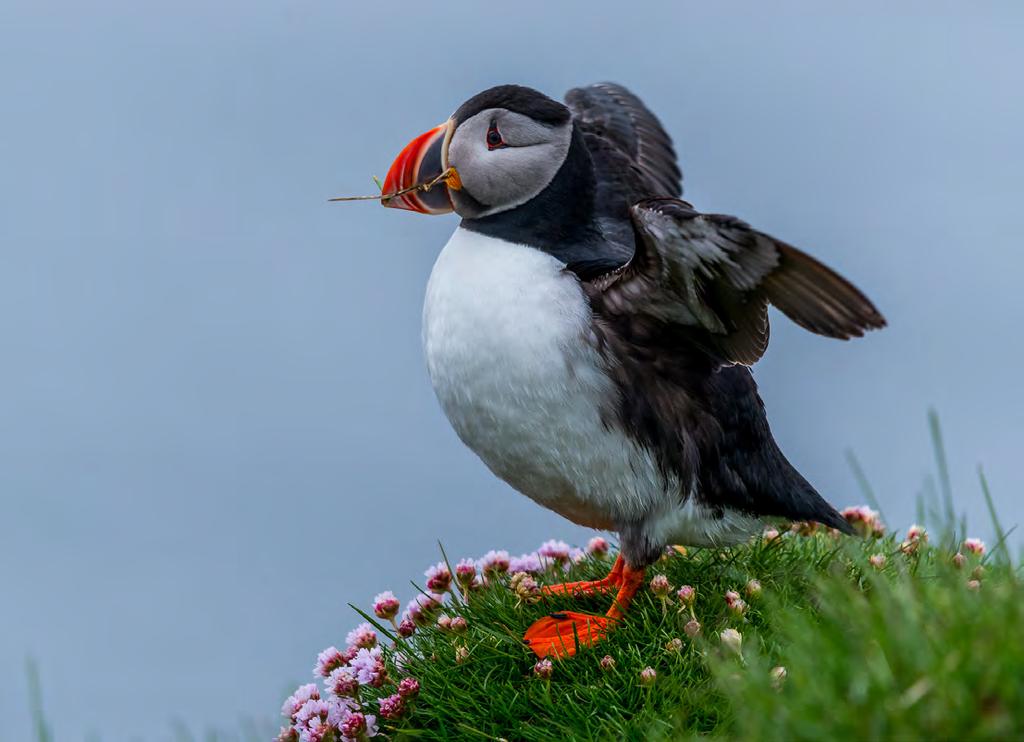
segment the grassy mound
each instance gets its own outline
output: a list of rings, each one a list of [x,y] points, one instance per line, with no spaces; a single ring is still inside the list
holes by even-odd
[[[550,667],[539,664],[520,638],[532,621],[552,611],[569,608],[600,613],[608,607],[608,598],[540,597],[506,571],[462,592],[455,578],[444,607],[413,608],[419,627],[405,638],[387,622],[361,612],[377,629],[386,676],[375,677],[356,691],[362,712],[375,715],[379,733],[394,737],[522,739],[675,739],[703,735],[772,739],[889,738],[1007,739],[1024,737],[1024,590],[1002,543],[989,555],[975,542],[964,544],[949,532],[941,539],[914,532],[907,538],[873,533],[871,516],[850,515],[869,535],[859,540],[799,527],[731,549],[671,552],[649,571],[648,580],[663,574],[672,590],[642,590],[624,623],[604,641]],[[610,568],[613,552],[544,560],[533,579],[540,584],[602,576]],[[420,690],[398,701],[397,681],[415,676]],[[677,590],[687,584],[697,591],[689,606]],[[342,736],[321,726],[322,739]],[[299,738],[299,731],[284,731],[283,738]]]

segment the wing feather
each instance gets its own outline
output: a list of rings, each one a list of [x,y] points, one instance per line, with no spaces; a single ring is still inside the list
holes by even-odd
[[[630,210],[636,243],[635,255],[627,265],[596,283],[598,310],[614,314],[647,317],[659,322],[686,325],[706,333],[706,343],[726,362],[750,365],[762,356],[768,345],[770,331],[767,309],[771,303],[797,324],[817,334],[845,340],[885,326],[885,320],[869,299],[848,281],[806,253],[754,229],[732,216],[701,214],[686,202],[673,198],[651,198],[636,203]]]

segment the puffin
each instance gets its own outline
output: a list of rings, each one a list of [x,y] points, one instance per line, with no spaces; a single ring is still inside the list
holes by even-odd
[[[523,639],[538,657],[568,657],[602,639],[623,620],[648,568],[673,544],[718,548],[746,541],[773,519],[813,521],[849,534],[852,528],[784,456],[774,439],[750,367],[765,353],[769,340],[769,305],[810,332],[844,341],[887,324],[883,316],[860,290],[814,257],[731,216],[703,213],[682,198],[682,175],[671,138],[653,113],[623,85],[601,83],[569,90],[562,103],[523,85],[501,85],[478,93],[461,104],[447,121],[412,140],[395,159],[381,188],[384,206],[425,214],[456,213],[461,221],[435,261],[424,296],[422,337],[427,369],[441,407],[461,441],[510,487],[578,525],[618,533],[620,553],[603,579],[545,586],[549,596],[611,595],[610,608],[602,615],[566,610],[544,616],[529,627]]]

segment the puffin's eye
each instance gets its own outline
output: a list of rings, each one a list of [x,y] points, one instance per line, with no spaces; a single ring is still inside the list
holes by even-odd
[[[492,122],[486,136],[486,142],[489,150],[500,148],[507,146],[504,142],[501,134],[496,125]]]

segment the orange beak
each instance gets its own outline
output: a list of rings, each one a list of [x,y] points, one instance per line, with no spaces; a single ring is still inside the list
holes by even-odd
[[[385,207],[405,209],[425,214],[451,213],[454,209],[448,189],[449,185],[458,188],[457,177],[453,171],[447,180],[436,183],[428,190],[419,190],[392,197],[387,196],[421,183],[429,183],[440,175],[445,169],[446,150],[451,128],[450,122],[446,122],[412,140],[401,152],[391,166],[384,181],[382,203]]]

